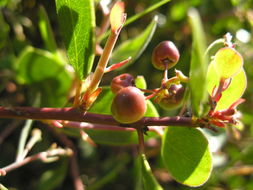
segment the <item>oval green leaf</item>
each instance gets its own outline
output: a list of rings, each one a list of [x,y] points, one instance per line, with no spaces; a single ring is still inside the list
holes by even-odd
[[[197,11],[197,10],[192,8],[188,12],[189,19],[192,32],[193,43],[192,44],[191,61],[189,77],[190,79],[189,83],[190,89],[192,107],[194,115],[200,116],[204,113],[204,109],[203,105],[207,100],[206,82],[207,64],[206,56],[204,56],[206,47],[206,41],[201,21],[200,17]]]
[[[58,56],[47,51],[31,47],[27,47],[19,56],[16,62],[17,79],[20,83],[25,84],[29,84],[36,92],[40,92],[41,96],[41,106],[50,106],[48,107],[63,106],[66,102],[67,94],[69,91],[72,81],[70,74],[66,70],[62,62],[60,61]]]
[[[212,167],[212,159],[210,151],[208,145],[208,141],[200,131],[194,128],[176,127],[169,127],[165,133],[163,140],[162,149],[162,156],[165,167],[167,168],[173,178],[180,183],[190,186],[195,187],[199,186],[205,183],[208,179],[211,173]]]
[[[73,67],[77,75],[81,80],[87,76],[90,72],[92,68],[94,58],[95,40],[95,21],[94,0],[56,0],[56,4],[58,19],[66,48],[69,60]]]
[[[247,80],[246,75],[244,69],[241,69],[241,70],[238,74],[233,77],[231,82],[229,86],[222,94],[222,96],[218,103],[217,102],[216,110],[221,110],[226,109],[233,103],[241,97],[245,91],[247,86]],[[219,85],[219,81],[220,77],[216,70],[213,62],[209,65],[208,69],[207,78],[207,86],[209,94],[211,95],[212,92],[214,87]]]
[[[241,55],[233,48],[227,47],[223,47],[225,48],[222,48],[215,54],[213,62],[215,68],[220,77],[225,78],[225,79],[228,78],[235,76],[238,72],[239,73],[242,68],[243,64],[243,59]]]
[[[146,190],[163,190],[163,189],[157,181],[154,176],[151,170],[151,168],[147,160],[145,155],[143,153],[141,156],[140,154],[141,163],[142,179],[143,189]]]
[[[142,53],[146,48],[150,41],[155,31],[157,24],[158,17],[156,15],[153,20],[147,27],[143,32],[136,37],[132,39],[130,39],[122,43],[114,50],[112,55],[111,62],[113,63],[117,63],[128,58],[129,57],[131,57],[131,59],[127,64],[120,68],[123,68],[128,65],[134,62]]]

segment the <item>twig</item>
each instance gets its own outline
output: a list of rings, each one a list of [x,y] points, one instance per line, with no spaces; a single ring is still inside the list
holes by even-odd
[[[133,124],[123,125],[117,122],[111,115],[107,115],[90,113],[84,113],[78,109],[72,108],[44,108],[22,107],[14,107],[10,108],[0,107],[0,118],[26,119],[41,120],[59,120],[85,122],[97,124],[102,124],[123,127],[137,128],[140,126],[179,126],[194,127],[198,127],[198,120],[190,117],[182,117],[178,116],[172,117],[145,117]]]
[[[62,156],[67,156],[72,154],[72,151],[69,149],[58,148],[50,150],[43,152],[41,152],[32,156],[27,157],[21,161],[19,162],[15,162],[1,169],[0,170],[0,176],[4,176],[5,175],[9,172],[15,169],[25,165],[33,161],[37,160],[46,161],[49,157]]]
[[[35,144],[41,140],[42,140],[42,135],[40,130],[38,129],[33,129],[32,132],[32,136],[28,142],[25,148],[22,153],[19,157],[17,157],[16,161],[18,162],[23,160],[27,155],[28,153],[32,148]]]
[[[79,172],[77,161],[76,152],[74,152],[73,157],[72,155],[70,159],[71,173],[73,178],[75,189],[76,190],[84,190],[85,188],[85,187],[80,177]]]

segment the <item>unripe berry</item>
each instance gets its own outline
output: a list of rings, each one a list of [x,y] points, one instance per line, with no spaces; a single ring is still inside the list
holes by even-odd
[[[113,114],[114,119],[120,123],[124,123],[125,124],[129,123],[133,123],[141,119],[144,115],[147,109],[145,97],[141,91],[138,88],[134,87],[126,87],[124,88],[123,88],[119,91],[117,93],[113,100],[111,108],[112,116]]]
[[[169,89],[168,88],[169,93],[168,96],[163,97],[159,103],[160,106],[164,109],[168,110],[175,109],[181,106],[184,96],[185,88],[180,84],[178,85],[171,85]]]
[[[170,41],[163,41],[156,46],[152,53],[152,63],[154,67],[160,70],[165,70],[166,68],[166,64],[168,69],[174,66],[175,66],[179,59],[180,55],[178,50],[174,43]]]
[[[111,88],[112,92],[116,94],[117,92],[123,88],[130,86],[134,86],[134,77],[132,75],[125,73],[126,74],[122,74],[113,78],[113,80],[111,82]]]

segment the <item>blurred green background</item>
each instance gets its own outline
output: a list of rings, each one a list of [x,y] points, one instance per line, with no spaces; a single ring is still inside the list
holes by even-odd
[[[187,76],[189,70],[191,47],[191,32],[187,17],[187,12],[190,7],[196,7],[201,16],[208,44],[221,37],[228,32],[232,34],[236,48],[244,58],[244,66],[248,79],[248,87],[243,97],[247,101],[238,107],[241,111],[244,128],[234,139],[229,131],[215,134],[208,132],[211,150],[213,150],[214,166],[213,172],[208,182],[198,189],[213,189],[217,190],[228,189],[248,190],[253,189],[253,118],[252,114],[253,102],[252,90],[253,76],[253,0],[173,0],[125,27],[122,31],[117,45],[126,40],[135,37],[145,29],[155,15],[158,15],[158,26],[151,41],[141,56],[130,66],[122,70],[105,75],[103,85],[109,84],[112,77],[123,72],[128,72],[136,76],[143,75],[147,82],[149,88],[159,87],[163,73],[155,69],[151,64],[151,54],[154,47],[163,40],[172,40],[180,50],[181,58],[175,69],[181,70]],[[39,7],[44,6],[49,18],[58,47],[64,51],[60,30],[58,25],[55,4],[53,0],[0,0],[0,106],[33,106],[38,93],[41,98],[41,106],[59,107],[65,103],[66,93],[71,85],[72,75],[56,69],[62,69],[60,61],[56,60],[59,65],[52,68],[43,68],[41,72],[45,70],[49,72],[57,70],[57,77],[46,79],[49,81],[40,81],[29,84],[29,80],[22,81],[22,74],[16,72],[24,51],[31,51],[28,47],[42,49],[30,55],[31,57],[43,54],[44,58],[40,61],[47,61],[47,55],[42,51],[47,49],[39,30]],[[138,189],[138,165],[135,160],[137,150],[135,145],[123,146],[98,145],[96,149],[76,138],[70,137],[78,149],[78,157],[80,172],[85,183],[89,183],[91,189]],[[62,157],[59,161],[47,164],[39,162],[35,162],[11,172],[5,177],[0,177],[0,183],[11,189],[23,189],[27,190],[38,189],[74,189],[69,171],[68,159]],[[20,133],[24,122],[5,119],[0,119],[0,168],[14,161]],[[159,154],[160,141],[156,139],[147,143],[147,155],[156,178],[165,189],[193,189],[175,182],[164,169]],[[35,122],[32,126],[40,128],[43,132],[43,140],[33,148],[32,153],[36,153],[45,150],[54,142],[60,143],[52,132],[41,123]],[[156,0],[136,0],[126,0],[126,11],[129,17],[138,13],[157,2]],[[96,12],[97,25],[101,24],[102,16],[99,8]],[[158,108],[160,115],[173,115],[178,112],[166,112]],[[169,75],[174,76],[173,69],[169,71]],[[36,81],[33,77],[31,80]]]

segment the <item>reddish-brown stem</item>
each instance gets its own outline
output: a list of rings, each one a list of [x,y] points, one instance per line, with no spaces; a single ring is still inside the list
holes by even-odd
[[[126,127],[138,128],[140,126],[165,126],[169,125],[174,126],[179,126],[198,127],[197,121],[189,117],[181,117],[177,116],[173,117],[145,117],[135,123],[126,125],[122,125],[115,120],[111,115],[107,115],[90,113],[84,113],[80,110],[75,108],[44,108],[22,107],[12,107],[10,108],[0,107],[0,118],[26,119],[41,120],[58,120],[75,121],[92,123]]]
[[[76,152],[74,152],[73,156],[71,156],[70,160],[70,164],[71,168],[70,166],[72,176],[73,178],[75,189],[76,190],[84,190],[85,188],[85,187],[80,177],[79,172],[79,168],[77,162]]]
[[[120,131],[135,132],[136,130],[137,129],[126,127],[122,127],[109,125],[99,124],[94,124],[83,122],[79,122],[68,121],[61,123],[66,127],[78,129],[91,130],[103,130]],[[149,126],[149,131],[152,131],[156,133],[161,136],[162,136],[163,126],[151,126],[150,128]]]

